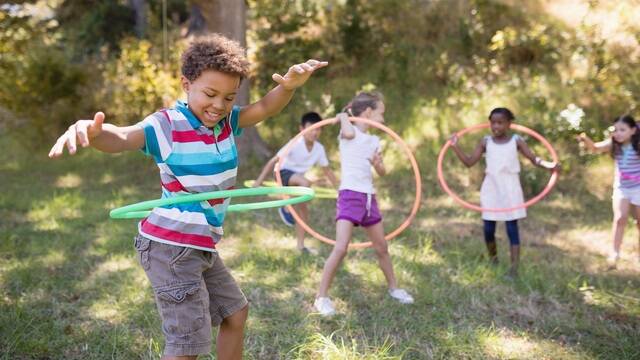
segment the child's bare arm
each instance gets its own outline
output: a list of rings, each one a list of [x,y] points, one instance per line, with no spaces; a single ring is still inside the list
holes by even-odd
[[[114,153],[131,150],[136,150],[143,147],[145,140],[144,130],[138,126],[119,127],[111,124],[104,124],[104,115],[101,111],[94,115],[94,120],[80,120],[73,124],[69,128],[56,142],[49,152],[49,157],[56,158],[62,155],[66,146],[71,155],[75,154],[78,142],[83,147],[91,146],[103,152]]]
[[[336,115],[337,120],[340,122],[341,129],[340,132],[340,137],[349,140],[354,138],[355,136],[355,130],[348,118],[348,114],[343,112]]]
[[[260,187],[263,182],[268,175],[273,169],[275,165],[275,164],[278,160],[278,156],[275,156],[267,162],[263,168],[259,176],[256,180],[253,185],[253,187]]]
[[[554,162],[548,161],[543,160],[535,155],[531,150],[523,139],[519,138],[518,137],[517,142],[518,150],[528,159],[536,166],[544,168],[550,170],[554,170],[558,164]]]
[[[485,140],[483,139],[480,141],[470,156],[467,155],[459,148],[458,143],[458,138],[455,134],[450,138],[452,148],[457,156],[465,165],[465,166],[470,167],[476,164],[480,159],[485,150]]]
[[[314,71],[328,65],[328,63],[311,59],[304,63],[298,64],[291,66],[285,75],[273,74],[272,78],[279,84],[259,101],[242,108],[239,119],[239,126],[243,128],[252,126],[266,119],[279,113],[290,101],[296,89],[301,86],[307,81]]]
[[[331,169],[331,168],[327,166],[322,168],[324,174],[329,180],[334,187],[337,188],[339,187],[339,183],[335,175]]]
[[[376,151],[370,161],[376,172],[379,176],[383,176],[386,175],[386,169],[384,165],[382,155],[379,150],[376,150]]]
[[[607,139],[603,141],[598,142],[594,142],[591,138],[584,133],[581,133],[578,137],[578,141],[584,143],[588,150],[593,153],[602,153],[610,151],[612,146],[611,139]]]

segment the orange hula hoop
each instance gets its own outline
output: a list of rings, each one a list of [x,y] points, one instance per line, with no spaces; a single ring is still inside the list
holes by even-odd
[[[402,148],[409,159],[414,173],[416,192],[415,199],[410,214],[400,226],[385,236],[385,240],[389,241],[398,235],[409,226],[411,222],[414,218],[420,206],[421,194],[422,192],[420,171],[416,160],[408,145],[403,141],[399,135],[389,128],[381,124],[365,118],[355,117],[348,117],[351,122],[361,122],[381,130],[391,136]],[[280,175],[280,166],[290,151],[294,143],[301,137],[308,132],[326,125],[337,123],[337,118],[331,118],[323,120],[308,127],[296,135],[283,150],[274,168],[276,181],[278,186],[283,186],[282,179]],[[292,206],[286,206],[295,219],[303,228],[307,232],[317,239],[328,244],[335,245],[335,240],[327,237],[317,232],[304,222]],[[349,243],[349,249],[360,249],[373,246],[371,242],[364,242],[360,243]]]
[[[444,191],[462,206],[468,209],[481,212],[507,212],[528,207],[536,203],[546,196],[556,184],[558,177],[558,171],[556,170],[553,172],[545,188],[537,195],[529,200],[518,206],[507,208],[484,208],[466,201],[461,198],[454,192],[450,189],[444,178],[443,174],[442,165],[445,154],[451,145],[451,141],[449,139],[443,146],[439,154],[437,162],[437,173],[439,182]],[[515,124],[511,124],[509,128],[522,132],[531,136],[541,142],[550,153],[553,161],[558,164],[558,157],[556,152],[552,146],[542,135],[531,129],[521,125]],[[460,131],[455,134],[459,137],[467,133],[490,127],[488,122],[469,127]]]

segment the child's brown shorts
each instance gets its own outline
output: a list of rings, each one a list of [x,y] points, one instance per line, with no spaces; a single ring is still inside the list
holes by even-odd
[[[173,356],[207,354],[211,351],[212,337],[211,327],[219,325],[223,319],[244,308],[247,304],[246,298],[216,252],[211,252],[185,247],[170,245],[148,239],[138,234],[135,238],[135,246],[140,264],[144,269],[154,290],[156,302],[162,321],[162,330],[165,337],[165,354]]]

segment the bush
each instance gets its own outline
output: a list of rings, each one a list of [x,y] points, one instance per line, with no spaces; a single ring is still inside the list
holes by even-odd
[[[101,93],[104,97],[99,104],[111,122],[126,124],[141,120],[141,117],[151,113],[161,108],[171,106],[180,93],[179,59],[170,59],[166,67],[161,65],[161,55],[154,52],[150,41],[127,38],[120,43],[121,50],[118,58],[107,63],[104,67],[104,85]],[[180,49],[173,48],[172,55],[181,53]]]
[[[67,55],[60,49],[42,44],[38,44],[29,47],[28,52],[18,61],[4,62],[4,72],[0,82],[0,104],[15,115],[23,120],[12,125],[19,127],[18,135],[28,142],[48,141],[56,136],[75,118],[80,115],[82,107],[87,103],[79,104],[78,99],[82,94],[88,78],[88,70],[83,66],[71,64]]]

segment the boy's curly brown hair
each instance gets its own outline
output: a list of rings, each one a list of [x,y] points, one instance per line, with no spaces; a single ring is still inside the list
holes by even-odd
[[[228,38],[221,35],[216,34],[194,40],[182,55],[182,74],[190,81],[194,81],[201,75],[203,71],[211,69],[225,73],[236,75],[242,79],[247,77],[249,73],[249,63],[244,53],[244,49],[236,42]]]

